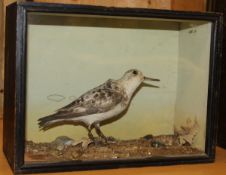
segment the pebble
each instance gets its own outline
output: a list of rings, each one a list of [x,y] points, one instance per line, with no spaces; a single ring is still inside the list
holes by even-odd
[[[38,153],[39,152],[36,148],[35,150],[34,148],[33,153]]]
[[[51,144],[56,145],[62,145],[60,144],[67,145],[72,144],[74,140],[66,136],[61,136],[57,137],[52,143],[51,141]]]
[[[61,151],[66,147],[63,145],[59,145],[55,148],[59,151]]]
[[[147,136],[146,134],[143,138],[143,139],[148,140],[152,140],[153,139],[153,135],[149,134]]]
[[[73,152],[72,155],[73,159],[77,159],[78,158],[80,154],[76,152]]]

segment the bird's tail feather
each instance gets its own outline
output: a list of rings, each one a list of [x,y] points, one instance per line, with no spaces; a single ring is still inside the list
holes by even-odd
[[[56,116],[58,115],[55,114],[51,114],[53,115],[49,115],[38,119],[38,123],[40,130],[44,130],[48,129],[49,126],[56,121]]]
[[[53,124],[57,124],[56,125],[62,122],[68,121],[69,120],[73,118],[73,121],[75,121],[74,117],[76,117],[76,114],[72,113],[74,114],[67,113],[67,114],[59,112],[52,114],[38,119],[38,123],[40,130],[46,130],[50,128],[52,126],[56,126]]]

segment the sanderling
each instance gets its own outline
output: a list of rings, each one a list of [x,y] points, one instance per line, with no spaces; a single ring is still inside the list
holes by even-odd
[[[145,77],[141,71],[135,69],[131,69],[126,72],[120,79],[116,80],[110,79],[101,85],[87,92],[82,95],[77,99],[62,108],[58,109],[55,113],[45,117],[43,117],[38,120],[40,129],[43,130],[49,129],[53,125],[61,123],[65,124],[68,122],[85,124],[88,130],[88,135],[90,139],[95,140],[91,131],[94,127],[99,137],[107,141],[107,139],[100,129],[100,124],[104,121],[112,118],[120,114],[127,109],[129,105],[134,93],[138,88],[144,81],[144,80],[159,81],[159,79]],[[158,86],[150,85],[156,87]]]

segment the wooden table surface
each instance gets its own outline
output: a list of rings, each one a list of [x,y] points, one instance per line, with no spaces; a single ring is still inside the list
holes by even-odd
[[[160,167],[156,166],[152,167],[132,168],[125,168],[119,169],[105,170],[79,171],[63,173],[51,173],[51,175],[114,175],[119,174],[140,175],[152,175],[150,174],[159,175],[212,175],[226,175],[226,150],[223,149],[218,147],[217,150],[216,160],[215,163],[201,164],[182,165],[168,166],[162,166]],[[2,121],[0,118],[0,148],[1,146],[0,155],[0,175],[12,175],[12,171],[11,171],[3,154],[2,149]],[[42,175],[48,175],[44,173],[43,173]]]

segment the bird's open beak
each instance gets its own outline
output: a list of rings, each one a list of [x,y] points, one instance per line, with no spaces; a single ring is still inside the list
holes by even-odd
[[[148,77],[144,77],[144,80],[153,81],[161,81],[158,79]],[[158,88],[160,87],[158,86],[147,83],[142,83],[146,86]]]
[[[153,78],[145,77],[144,76],[144,80],[156,81],[160,81],[161,80]]]

